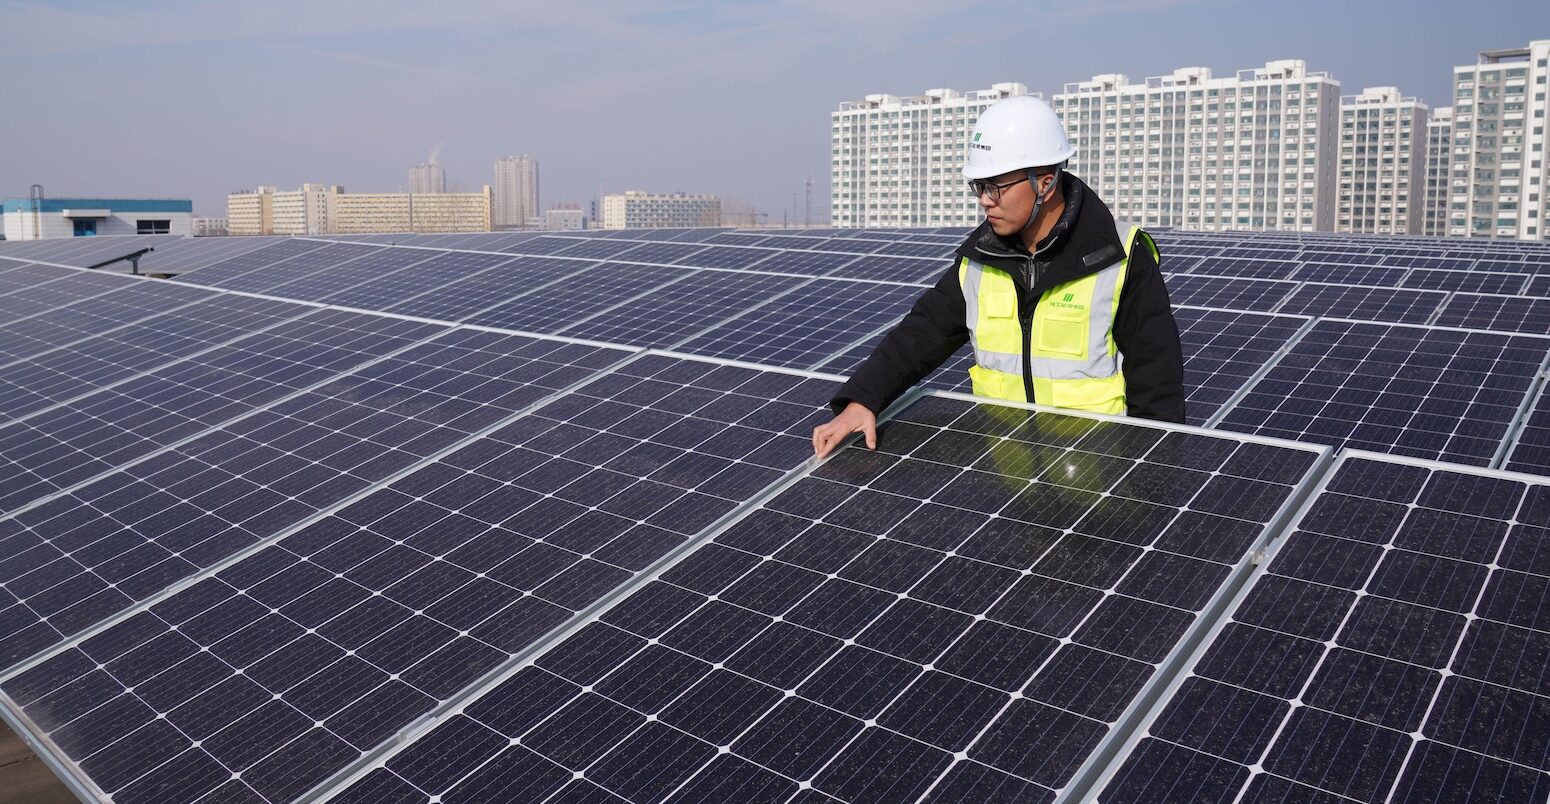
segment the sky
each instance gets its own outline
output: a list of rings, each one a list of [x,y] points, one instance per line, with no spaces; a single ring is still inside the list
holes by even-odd
[[[347,0],[0,2],[0,197],[24,197],[35,182],[51,197],[191,197],[197,215],[224,217],[226,194],[264,184],[292,190],[307,181],[343,185],[347,192],[397,191],[407,184],[408,168],[439,148],[450,189],[476,190],[493,180],[493,162],[503,155],[529,153],[540,162],[542,205],[590,202],[600,191],[709,192],[754,205],[774,222],[804,217],[804,180],[812,178],[814,223],[827,222],[829,114],[842,102],[874,93],[913,95],[941,86],[966,91],[1014,80],[1050,97],[1066,84],[1104,73],[1123,73],[1138,81],[1186,66],[1208,66],[1219,76],[1281,58],[1299,58],[1339,80],[1346,95],[1368,86],[1393,86],[1436,107],[1450,104],[1451,66],[1473,63],[1479,50],[1515,47],[1550,35],[1550,3],[1354,0],[1289,3],[1221,0],[1104,0],[967,3],[929,0],[738,0],[708,3],[649,0],[565,2]]]

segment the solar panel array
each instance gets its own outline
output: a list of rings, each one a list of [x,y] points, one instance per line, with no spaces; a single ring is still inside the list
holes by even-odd
[[[948,265],[963,230],[672,230],[286,238],[104,238],[0,244],[0,694],[5,716],[81,796],[116,801],[722,801],[1408,799],[1542,800],[1550,790],[1541,684],[1547,570],[1534,552],[1550,530],[1550,249],[1541,244],[1294,234],[1157,232],[1184,350],[1190,427],[1036,410],[968,398],[966,347],[887,413],[877,452],[852,444],[814,463],[808,436],[838,386]],[[172,283],[77,269],[149,245],[141,270],[179,275]]]

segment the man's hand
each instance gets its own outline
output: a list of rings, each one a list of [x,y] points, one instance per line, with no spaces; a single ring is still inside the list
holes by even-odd
[[[870,449],[876,449],[877,441],[875,414],[861,403],[850,402],[843,411],[828,423],[815,428],[813,435],[813,444],[816,456],[820,459],[824,457],[847,436],[858,431],[864,433],[866,446]]]

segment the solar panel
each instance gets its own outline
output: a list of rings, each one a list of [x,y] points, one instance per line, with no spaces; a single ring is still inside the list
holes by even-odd
[[[325,268],[285,283],[268,287],[263,292],[270,295],[306,301],[314,301],[337,294],[359,285],[385,278],[400,272],[416,272],[419,265],[438,256],[439,252],[429,250],[389,247],[359,258]]]
[[[218,282],[203,281],[206,286],[230,290],[265,293],[299,279],[308,278],[357,260],[368,258],[382,252],[385,248],[377,245],[350,243],[330,243],[321,248],[303,253],[273,264]],[[195,273],[195,280],[200,279],[202,275]]]
[[[1208,257],[1200,260],[1192,269],[1193,273],[1224,276],[1265,279],[1286,279],[1298,268],[1299,263],[1289,260],[1245,259],[1233,259],[1225,257]]]
[[[1472,292],[1516,294],[1523,290],[1529,278],[1524,274],[1477,271],[1459,271],[1424,269],[1413,269],[1399,286],[1408,287]]]
[[[9,361],[35,356],[56,348],[107,332],[129,323],[213,295],[207,291],[158,283],[131,282],[108,293],[86,295],[76,300],[65,294],[49,294],[62,304],[0,324],[0,366]]]
[[[860,257],[841,266],[836,266],[829,275],[845,278],[932,285],[953,265],[949,261],[879,255],[869,255]]]
[[[1534,267],[1516,259],[1508,260],[1497,258],[1493,259],[1484,259],[1477,262],[1473,270],[1492,272],[1506,272],[1530,274],[1536,273]]]
[[[1544,801],[1550,792],[1543,710],[1547,618],[1544,539],[1550,534],[1550,487],[1542,480],[1347,453],[1321,493],[1307,504],[1297,530],[1280,542],[1159,716],[1149,725],[1101,796],[1101,801],[1413,801]]]
[[[614,240],[599,238],[576,238],[568,248],[560,249],[556,253],[563,256],[593,259],[605,259],[636,247],[640,243],[633,241]]]
[[[139,263],[141,270],[148,273],[180,273],[200,268],[268,246],[272,241],[259,237],[203,237],[180,239],[178,248],[158,247],[156,251],[141,257]]]
[[[890,243],[874,249],[871,253],[882,255],[896,255],[916,257],[938,260],[944,260],[952,257],[957,250],[957,244],[948,245],[929,243]]]
[[[331,245],[322,241],[304,240],[292,238],[284,238],[258,249],[179,275],[178,280],[213,287],[222,287],[250,273],[266,269],[292,258]]]
[[[878,453],[851,447],[715,536],[713,540],[385,760],[338,801],[441,795],[445,801],[605,790],[627,801],[784,800],[809,787],[842,800],[1043,800],[1067,786],[1189,634],[1230,577],[1245,575],[1252,546],[1316,458],[1313,452],[936,398],[915,404],[885,433]],[[1197,472],[1205,453],[1223,473]]]
[[[1524,295],[1543,298],[1550,297],[1550,274],[1533,277],[1530,281],[1528,285],[1523,291]]]
[[[401,349],[438,330],[437,326],[324,309],[292,320],[284,320],[266,329],[175,362],[102,389],[63,406],[40,411],[0,428],[0,511],[9,512],[198,433],[397,349]]]
[[[637,360],[475,441],[290,535],[6,681],[6,692],[23,704],[96,787],[128,802],[152,793],[190,801],[241,774],[237,787],[270,800],[293,800],[487,673],[806,459],[814,402],[832,392],[833,383],[655,355]],[[114,759],[132,752],[139,758],[133,770]],[[190,772],[190,767],[223,768],[219,775]]]
[[[1275,309],[1298,287],[1298,283],[1284,280],[1263,280],[1184,274],[1170,274],[1164,278],[1170,300],[1173,304],[1265,312]]]
[[[1332,263],[1305,263],[1302,267],[1293,272],[1289,278],[1299,281],[1331,282],[1386,287],[1398,287],[1406,276],[1410,269],[1370,265],[1351,265]],[[1405,284],[1406,287],[1429,287],[1425,285]]]
[[[412,270],[373,280],[325,299],[328,303],[339,304],[449,321],[463,320],[483,310],[573,273],[594,268],[596,263],[543,257],[494,255],[448,252],[415,266]]]
[[[1366,253],[1354,250],[1326,251],[1321,250],[1305,249],[1297,255],[1297,259],[1306,262],[1320,262],[1339,263],[1355,265],[1376,265],[1382,262],[1384,254],[1372,253]]]
[[[1414,256],[1395,254],[1391,254],[1384,259],[1382,264],[1414,268],[1442,269],[1455,270],[1469,270],[1474,267],[1475,260],[1471,259],[1455,259],[1433,256]]]
[[[1179,330],[1184,359],[1184,383],[1187,423],[1203,426],[1284,349],[1288,347],[1309,323],[1309,319],[1303,317],[1177,307],[1173,311]]]
[[[775,253],[767,250],[726,246],[712,246],[698,251],[675,262],[675,264],[688,266],[737,270],[747,269],[762,270],[766,269],[756,264]]]
[[[1542,334],[1550,333],[1550,299],[1463,293],[1456,293],[1448,301],[1434,323],[1440,325]]]
[[[1437,458],[1473,465],[1487,465],[1495,456],[1550,349],[1550,338],[1324,319],[1317,322],[1218,422],[1220,428],[1418,457]]]
[[[829,275],[847,275],[840,268],[856,261],[855,255],[820,252],[799,252],[766,250],[769,256],[756,265],[756,269],[764,272],[787,273],[818,276]]]
[[[1420,324],[1428,323],[1448,294],[1439,291],[1412,290],[1329,284],[1308,284],[1293,294],[1276,312],[1377,321]]]
[[[563,329],[562,333],[570,336],[650,348],[668,347],[751,308],[756,307],[806,283],[807,279],[742,272],[707,271],[695,274],[687,279],[644,294]]]
[[[683,244],[658,242],[642,244],[619,254],[614,258],[620,261],[666,265],[674,263],[704,249],[704,246],[696,244]]]
[[[499,249],[509,253],[516,253],[532,255],[546,255],[574,248],[577,244],[577,239],[551,236],[540,236],[519,240]]]
[[[1501,466],[1509,470],[1550,476],[1550,384],[1542,383],[1536,401],[1529,410]]]
[[[186,286],[170,285],[156,289],[175,298],[183,291],[210,296],[174,309],[101,331],[0,367],[0,421],[9,421],[66,401],[254,331],[262,327],[303,313],[308,309],[298,305],[233,295],[209,294]],[[0,330],[0,338],[10,339],[10,334]]]
[[[137,281],[123,276],[41,266],[35,266],[26,270],[35,279],[0,295],[0,320],[10,324],[25,318],[54,313],[58,308],[132,286]]]
[[[972,392],[972,380],[968,369],[975,364],[975,357],[971,342],[962,347],[945,361],[941,366],[922,380],[921,384],[929,388],[946,391],[954,391],[968,393]],[[868,344],[868,355],[875,344]]]
[[[583,270],[571,271],[569,276],[528,292],[508,286],[507,293],[518,292],[514,298],[473,315],[463,314],[470,323],[524,331],[550,333],[559,331],[648,291],[676,282],[691,280],[695,272],[690,269],[613,263],[602,263]]]
[[[761,305],[677,347],[681,351],[727,359],[798,368],[810,368],[885,327],[896,324],[920,294],[919,288],[839,280],[817,279],[784,296]]]

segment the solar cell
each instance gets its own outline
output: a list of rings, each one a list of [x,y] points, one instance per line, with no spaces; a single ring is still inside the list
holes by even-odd
[[[719,325],[677,348],[681,351],[727,359],[798,368],[811,368],[881,329],[897,323],[919,295],[919,288],[818,278],[796,290]]]
[[[278,540],[274,544],[50,657],[7,687],[94,784],[126,803],[148,797],[162,779],[182,779],[176,800],[192,800],[238,775],[247,796],[290,801],[492,670],[806,459],[815,402],[832,391],[832,382],[655,355],[635,361]],[[189,777],[187,756],[225,769],[220,778]],[[111,757],[139,751],[139,767],[125,773]],[[71,699],[69,713],[50,705]]]
[[[1533,277],[1523,292],[1524,295],[1543,298],[1550,297],[1550,274]]]
[[[1304,285],[1274,312],[1341,318],[1420,324],[1428,323],[1448,295],[1442,291],[1410,290],[1321,283]]]
[[[1179,328],[1184,360],[1184,382],[1187,423],[1203,426],[1283,350],[1293,343],[1310,321],[1303,317],[1181,307],[1174,307],[1174,317]]]
[[[1495,333],[1323,319],[1317,322],[1219,421],[1219,428],[1418,457],[1436,458],[1474,465],[1487,465],[1495,456],[1550,349],[1550,339]]]
[[[935,398],[917,403],[886,431],[878,453],[849,447],[582,628],[383,762],[339,800],[360,802],[391,788],[454,801],[499,790],[550,790],[590,783],[628,801],[737,799],[736,790],[783,799],[807,787],[842,800],[986,800],[991,791],[1018,800],[1047,800],[1066,787],[1164,665],[1229,579],[1247,572],[1247,554],[1299,481],[1318,459],[1315,452]],[[1194,471],[1207,459],[1221,474]]]
[[[1550,794],[1544,713],[1547,609],[1542,543],[1550,533],[1550,487],[1540,480],[1347,452],[1324,489],[1306,505],[1297,529],[1279,543],[1162,712],[1144,731],[1099,799],[1104,802],[1273,800],[1284,801],[1542,801]]]
[[[1550,299],[1466,293],[1455,293],[1448,301],[1434,322],[1441,326],[1453,326],[1541,334],[1550,333]]]

